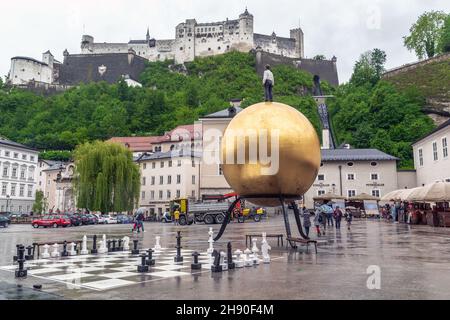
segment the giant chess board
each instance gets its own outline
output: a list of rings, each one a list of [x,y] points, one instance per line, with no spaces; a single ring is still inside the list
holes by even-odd
[[[132,255],[131,252],[112,252],[107,254],[87,255],[81,255],[57,258],[44,259],[27,261],[25,265],[28,270],[28,275],[36,278],[58,282],[65,284],[70,288],[83,288],[100,291],[127,286],[135,285],[141,283],[161,280],[169,278],[191,276],[199,273],[211,271],[210,258],[206,252],[200,253],[199,260],[202,265],[202,270],[191,270],[192,256],[193,250],[187,250],[181,249],[181,253],[183,257],[183,262],[177,263],[173,261],[176,254],[176,249],[163,249],[153,252],[153,257],[155,260],[155,265],[149,268],[149,272],[141,273],[137,272],[137,267],[140,263],[141,259],[138,255]],[[11,265],[0,267],[1,270],[13,272],[17,269],[17,265]],[[147,252],[142,248],[141,253]]]

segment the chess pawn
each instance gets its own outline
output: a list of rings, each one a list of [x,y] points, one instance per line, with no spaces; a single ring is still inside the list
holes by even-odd
[[[60,256],[59,249],[59,245],[55,243],[52,247],[53,247],[53,251],[51,253],[51,257],[54,258],[58,257]]]
[[[47,245],[46,243],[43,247],[44,250],[41,256],[43,258],[41,259],[46,259],[50,258],[49,247],[48,243]]]
[[[156,236],[155,239],[156,242],[154,248],[152,248],[156,251],[160,251],[162,248],[160,244],[160,236]]]
[[[261,247],[263,262],[265,264],[269,264],[271,260],[270,258],[269,251],[271,248],[267,241],[268,240],[263,240],[262,247]]]
[[[245,267],[249,267],[253,265],[253,262],[250,256],[250,255],[252,252],[251,250],[247,248],[244,252],[244,263]]]
[[[77,251],[75,249],[75,242],[74,244],[73,242],[69,244],[69,255],[71,256],[75,256],[77,255]]]
[[[85,235],[84,234],[82,244],[82,248],[80,253],[81,255],[85,255],[89,254],[89,252],[87,248],[87,236]]]
[[[123,241],[123,249],[124,251],[128,251],[130,250],[129,241],[130,243],[130,238],[126,236],[122,239]]]

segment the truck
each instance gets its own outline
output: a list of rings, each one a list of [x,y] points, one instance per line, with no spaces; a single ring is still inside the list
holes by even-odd
[[[238,196],[234,193],[230,193],[232,194],[208,196],[203,196],[202,201],[195,201],[185,198],[175,199],[170,202],[170,212],[165,213],[162,219],[163,222],[172,222],[173,220],[174,213],[177,209],[180,213],[179,224],[183,225],[195,223],[215,224],[220,224],[224,221],[226,212],[227,212],[231,203],[231,202],[225,200]],[[235,208],[235,212],[240,211],[241,203],[238,203]]]

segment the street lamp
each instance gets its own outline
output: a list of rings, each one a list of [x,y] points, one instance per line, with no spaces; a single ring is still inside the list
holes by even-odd
[[[6,195],[6,212],[10,212],[8,210],[10,198],[10,195]]]

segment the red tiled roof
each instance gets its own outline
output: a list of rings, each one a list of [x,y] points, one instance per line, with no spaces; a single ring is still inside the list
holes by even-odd
[[[159,143],[162,138],[164,138],[165,137],[155,136],[152,136],[148,137],[114,137],[108,140],[107,142],[111,142],[120,143],[124,145],[134,152],[151,152],[153,149],[152,144]]]

